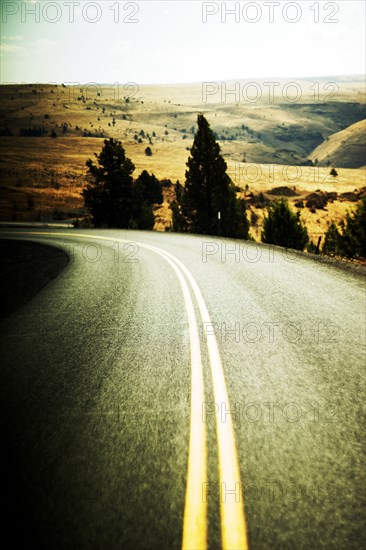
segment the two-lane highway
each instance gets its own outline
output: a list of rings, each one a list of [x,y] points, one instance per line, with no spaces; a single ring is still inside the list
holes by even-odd
[[[8,451],[14,458],[17,480],[34,538],[44,548],[157,549],[186,548],[266,549],[361,548],[366,542],[363,534],[365,477],[363,451],[365,428],[363,412],[365,372],[365,280],[360,275],[293,253],[241,241],[148,232],[112,231],[3,230],[2,237],[36,241],[61,248],[71,257],[68,267],[33,299],[1,323],[1,417]]]

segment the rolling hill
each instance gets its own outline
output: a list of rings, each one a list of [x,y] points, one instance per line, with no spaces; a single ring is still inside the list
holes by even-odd
[[[351,125],[345,129],[333,134],[328,138],[313,151],[309,157],[312,161],[322,166],[327,165],[331,165],[336,167],[351,168],[358,168],[366,166],[366,119]]]
[[[324,233],[330,218],[339,221],[353,207],[361,189],[365,187],[365,170],[346,167],[360,164],[360,146],[366,115],[363,77],[311,79],[295,82],[301,89],[301,97],[294,101],[284,94],[284,90],[294,93],[287,81],[279,79],[274,96],[269,98],[265,79],[256,83],[263,95],[254,103],[245,91],[251,82],[242,80],[216,84],[215,93],[205,97],[203,90],[204,83],[160,86],[142,86],[39,84],[0,85],[0,176],[2,181],[0,195],[0,221],[37,221],[70,220],[86,215],[81,193],[85,184],[86,160],[101,150],[105,138],[116,138],[121,140],[128,156],[136,166],[135,177],[144,169],[162,179],[172,180],[164,189],[164,204],[156,208],[156,229],[163,230],[169,228],[171,215],[169,205],[174,197],[174,185],[177,180],[184,183],[186,166],[196,127],[197,113],[205,114],[218,140],[232,180],[246,199],[253,214],[252,235],[259,239],[264,211],[261,203],[250,197],[262,192],[272,201],[271,190],[289,188],[297,192],[288,199],[294,207],[314,191],[335,192],[339,198],[314,214],[306,207],[301,211],[313,236]],[[330,176],[328,162],[332,162],[332,156],[315,168],[310,159],[323,158],[313,153],[333,143],[333,135],[345,135],[337,142],[348,141],[353,147],[343,147],[342,154],[346,151],[349,164],[339,170],[337,178]],[[152,149],[152,156],[145,156],[147,145]],[[337,86],[337,94],[328,93]],[[343,166],[336,158],[335,167]],[[235,94],[225,93],[229,90],[236,90]],[[329,81],[336,83],[329,88]]]

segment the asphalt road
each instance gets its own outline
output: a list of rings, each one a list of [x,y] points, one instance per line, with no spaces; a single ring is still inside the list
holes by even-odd
[[[232,550],[359,549],[366,547],[365,513],[364,413],[366,317],[365,278],[356,273],[279,249],[221,239],[147,232],[25,229],[1,231],[2,236],[53,245],[69,254],[69,264],[54,281],[1,323],[1,418],[3,457],[2,473],[9,501],[5,523],[15,522],[12,540],[36,541],[38,548],[63,549],[128,549],[225,548]]]

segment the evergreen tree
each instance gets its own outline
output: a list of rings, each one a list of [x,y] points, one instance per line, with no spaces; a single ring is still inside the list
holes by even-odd
[[[323,245],[322,252],[326,254],[331,254],[340,255],[340,242],[341,236],[337,227],[335,223],[331,222],[325,235],[324,243]]]
[[[347,213],[346,218],[340,224],[340,231],[332,221],[325,236],[325,240],[322,252],[329,253],[352,258],[358,257],[362,258],[366,258],[366,197],[363,197],[357,205],[355,212],[351,214]]]
[[[185,217],[182,210],[183,194],[184,189],[178,180],[175,187],[176,199],[171,203],[170,207],[172,211],[172,230],[176,232],[188,232],[188,225]]]
[[[90,211],[94,223],[96,227],[105,226],[110,227],[129,228],[132,214],[132,193],[133,181],[132,174],[135,168],[131,160],[125,156],[125,152],[120,141],[112,138],[108,140],[104,140],[104,147],[99,155],[95,153],[97,165],[90,158],[86,163],[88,170],[88,183],[86,189],[82,192],[84,199],[85,205]]]
[[[153,204],[162,204],[163,202],[162,186],[159,180],[152,174],[150,175],[145,169],[137,179],[133,188],[133,207],[132,222],[131,226],[137,229],[152,229],[155,223],[155,219],[153,211]]]
[[[176,200],[172,203],[173,217],[173,228],[190,231],[194,233],[244,238],[248,237],[249,224],[246,216],[245,201],[237,201],[235,188],[226,172],[227,165],[220,153],[220,148],[208,123],[203,115],[198,115],[198,128],[187,164],[185,187],[178,187],[176,194]]]
[[[261,236],[262,242],[281,246],[298,250],[303,250],[308,242],[308,234],[306,228],[301,222],[299,212],[293,213],[290,209],[287,200],[281,199],[268,207],[268,216],[264,217],[263,231]]]
[[[153,229],[155,223],[155,219],[152,206],[144,197],[143,187],[140,185],[133,185],[133,191],[132,198],[133,198],[131,219],[130,222],[129,227],[133,229],[148,230]]]
[[[142,195],[149,205],[157,204],[161,205],[163,202],[162,186],[159,180],[155,177],[154,173],[150,175],[145,169],[136,180],[136,185],[141,187],[142,191]]]
[[[366,258],[366,198],[365,195],[357,205],[355,212],[351,214],[347,213],[346,217],[344,222],[341,222],[342,234],[342,251],[345,256],[350,257],[359,257]]]

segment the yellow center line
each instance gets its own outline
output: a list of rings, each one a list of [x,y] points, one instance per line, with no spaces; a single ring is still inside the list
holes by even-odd
[[[187,480],[183,526],[182,550],[207,550],[207,502],[202,497],[202,488],[207,482],[207,464],[206,431],[204,423],[200,420],[202,403],[204,402],[204,387],[200,343],[196,316],[189,288],[180,270],[164,252],[148,245],[147,248],[161,255],[169,263],[176,273],[182,288],[188,318],[191,353],[191,398],[190,431]]]
[[[231,415],[227,415],[226,422],[221,422],[219,415],[216,415],[216,424],[218,444],[219,466],[220,496],[220,506],[222,545],[223,550],[245,550],[249,548],[248,542],[246,518],[244,512],[244,499],[240,477],[239,464]],[[215,334],[211,334],[206,337],[214,389],[215,402],[220,405],[224,403],[228,411],[230,406],[221,359]],[[211,325],[211,319],[201,292],[194,278],[187,268],[175,257],[166,252],[167,256],[172,257],[177,264],[185,274],[191,285],[198,305],[203,322]],[[236,494],[222,494],[223,489],[228,493],[236,490]],[[238,489],[240,495],[239,502],[237,498]]]
[[[202,499],[202,489],[207,482],[207,462],[206,429],[205,424],[200,420],[202,407],[204,400],[204,385],[199,334],[194,306],[188,286],[181,271],[171,258],[161,249],[140,243],[135,243],[141,247],[149,250],[161,256],[172,268],[176,274],[182,290],[187,314],[189,330],[190,344],[191,374],[191,395],[190,428],[188,464],[183,527],[183,537],[182,546],[183,550],[207,550],[207,499]],[[108,241],[125,243],[129,241],[120,238],[114,239],[107,237],[84,234],[79,234],[43,232],[17,232],[17,234],[44,236],[81,237]]]
[[[203,322],[211,325],[211,319],[199,286],[190,272],[181,261],[171,254],[152,245],[136,243],[143,248],[153,251],[165,259],[176,273],[182,289],[188,318],[191,350],[191,404],[190,437],[186,494],[183,527],[183,541],[182,546],[184,550],[205,550],[207,546],[207,499],[202,499],[202,489],[207,479],[207,458],[205,426],[201,418],[202,405],[204,401],[204,388],[198,328],[194,307],[188,286],[182,273],[184,273],[194,293]],[[247,526],[244,510],[244,500],[240,475],[239,464],[231,415],[227,415],[226,422],[221,422],[217,414],[216,424],[218,447],[220,494],[220,510],[222,545],[223,550],[248,550]],[[206,338],[214,390],[214,397],[217,404],[225,404],[228,411],[230,407],[222,363],[216,338],[210,334]],[[123,239],[84,234],[40,232],[19,232],[15,234],[35,235],[40,236],[44,235],[72,237],[81,237],[116,242],[129,242]],[[240,498],[237,500],[239,486]],[[222,489],[228,493],[222,495]]]

